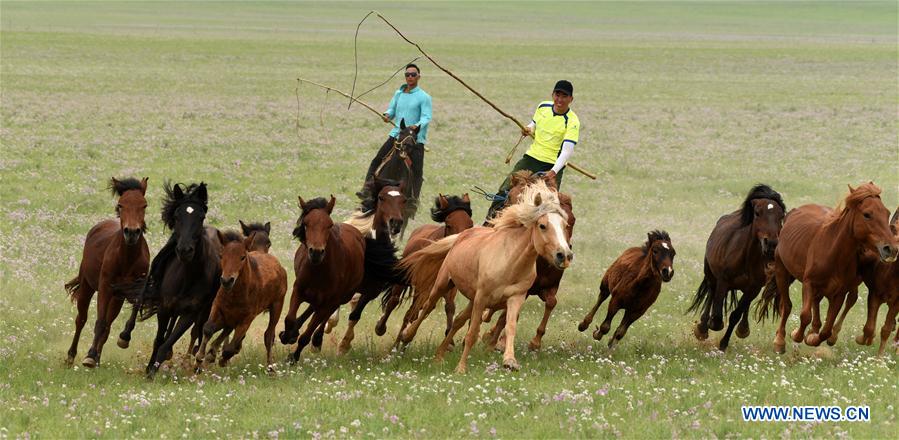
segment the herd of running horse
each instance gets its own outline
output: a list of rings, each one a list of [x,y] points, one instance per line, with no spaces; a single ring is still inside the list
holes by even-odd
[[[502,351],[504,367],[518,370],[514,347],[519,310],[527,296],[538,296],[545,304],[544,316],[528,348],[539,350],[564,272],[573,260],[571,241],[575,223],[571,196],[557,191],[552,182],[526,171],[515,174],[505,208],[485,226],[474,226],[469,196],[437,196],[431,211],[433,223],[415,229],[398,259],[395,241],[403,227],[406,198],[402,182],[376,179],[370,183],[372,196],[344,223],[332,220],[336,198],[299,199],[300,215],[292,234],[300,243],[294,257],[295,280],[279,340],[296,348],[288,359],[295,363],[308,343],[320,350],[324,334],[334,328],[340,306],[351,303],[348,326],[337,350],[342,354],[350,349],[356,324],[369,301],[380,299],[383,312],[374,332],[385,335],[389,316],[402,302],[409,304],[393,346],[405,347],[441,299],[445,301],[446,332],[435,356],[440,360],[453,344],[456,332],[469,323],[457,372],[466,372],[468,354],[478,339]],[[75,330],[67,361],[73,363],[92,297],[98,293],[94,339],[82,365],[97,367],[112,325],[126,301],[134,305],[117,345],[127,349],[137,319],[157,318],[156,334],[146,372],[150,377],[172,356],[174,344],[190,330],[189,355],[195,358],[197,372],[218,358],[221,366],[239,352],[252,320],[265,311],[269,314],[264,339],[268,366],[273,366],[272,349],[287,290],[287,272],[270,252],[270,223],[240,224],[241,231],[222,231],[204,224],[209,202],[206,184],[164,184],[162,221],[172,235],[152,260],[144,235],[147,179],[111,179],[110,188],[117,198],[116,217],[96,224],[87,235],[78,275],[65,285],[77,307]],[[800,323],[790,337],[811,346],[835,343],[845,316],[857,299],[861,282],[868,286],[867,321],[857,343],[870,345],[873,341],[878,311],[884,302],[889,308],[880,333],[879,355],[884,352],[899,313],[899,267],[897,253],[899,210],[891,218],[876,185],[867,182],[850,191],[835,209],[810,203],[788,212],[780,194],[764,184],[753,187],[738,210],[720,217],[706,244],[703,279],[689,310],[700,314],[693,333],[700,341],[725,328],[724,313],[731,311],[718,348],[726,350],[733,330],[740,339],[749,335],[750,305],[762,293],[756,309],[758,321],[771,311],[780,318],[773,346],[778,353],[785,352],[785,327],[791,311],[790,286],[795,279],[803,283]],[[663,283],[673,279],[675,250],[668,232],[650,231],[643,245],[626,249],[603,274],[597,301],[577,329],[586,331],[602,303],[610,298],[606,318],[591,335],[598,341],[609,331],[613,317],[623,308],[624,316],[608,343],[613,348],[629,328],[656,301]],[[469,300],[465,309],[456,315],[455,298],[459,292]],[[480,326],[498,313],[495,325],[481,336]],[[823,326],[820,307],[821,298],[829,299]]]

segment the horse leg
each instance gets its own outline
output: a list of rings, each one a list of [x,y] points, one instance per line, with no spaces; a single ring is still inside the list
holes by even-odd
[[[854,306],[858,298],[858,291],[857,287],[849,292],[846,298],[846,302],[842,312],[834,325],[831,336],[827,340],[828,345],[832,346],[837,342],[839,333],[841,332],[843,322],[850,309]]]
[[[264,341],[266,349],[267,368],[272,372],[274,363],[272,353],[272,348],[274,341],[276,326],[279,319],[281,311],[283,307],[283,298],[280,298],[271,305],[269,309],[269,320],[267,328],[264,334]]]
[[[791,311],[792,305],[789,293],[789,288],[792,281],[792,277],[779,259],[779,257],[775,258],[775,280],[780,309],[781,318],[776,332],[773,344],[775,352],[782,354],[786,352],[785,345],[785,339],[786,333],[785,328]]]
[[[604,280],[601,284],[599,289],[600,293],[597,298],[597,301],[579,325],[578,330],[582,332],[586,330],[592,322],[596,313],[603,302],[609,297],[611,293],[607,282]]]
[[[611,325],[612,320],[619,310],[618,298],[613,297],[610,302],[608,308],[605,320],[603,322],[593,333],[593,338],[598,341],[606,334],[610,331]]]
[[[288,360],[290,364],[294,364],[299,360],[301,352],[305,346],[309,344],[312,335],[331,315],[339,306],[335,306],[315,311],[310,322],[303,333],[299,338],[297,347]]]
[[[219,366],[223,367],[227,365],[228,361],[237,354],[239,353],[242,347],[242,342],[244,339],[251,323],[252,323],[252,318],[240,323],[235,329],[234,334],[229,343],[224,346],[222,352],[222,356],[219,360]]]
[[[521,368],[515,356],[514,349],[514,344],[517,327],[517,320],[521,307],[524,302],[526,297],[526,293],[511,296],[507,301],[507,306],[506,311],[507,319],[505,327],[505,349],[503,357],[503,366],[510,370],[517,371]]]
[[[746,304],[743,315],[736,328],[735,333],[738,338],[745,339],[750,335],[749,318],[749,310],[752,303],[758,296],[761,290],[761,287],[755,289],[751,289],[747,291],[743,291],[743,296],[750,296]]]
[[[219,331],[224,327],[218,318],[217,310],[213,310],[212,314],[202,328],[203,332],[201,336],[198,350],[196,354],[196,361],[195,372],[198,373],[202,370],[203,363],[207,353],[207,345],[214,334]]]
[[[178,340],[194,323],[194,317],[189,315],[181,315],[177,320],[175,325],[170,334],[165,341],[159,348],[155,361],[150,367],[148,374],[149,379],[153,377],[158,369],[164,361],[171,358],[173,347]]]
[[[608,344],[609,350],[614,349],[625,334],[631,324],[639,318],[643,314],[636,311],[626,310],[623,318]]]
[[[81,333],[86,322],[89,308],[91,300],[95,292],[89,287],[82,282],[75,293],[77,313],[75,320],[75,331],[71,345],[68,351],[66,363],[72,366],[77,352],[77,347]]]
[[[805,337],[805,333],[807,328],[811,322],[813,315],[813,310],[820,298],[816,299],[815,294],[809,283],[804,283],[802,287],[802,308],[800,312],[800,324],[791,334],[792,341],[799,343],[803,341]]]
[[[529,342],[528,346],[529,350],[535,351],[540,349],[542,345],[542,338],[545,334],[548,321],[557,303],[556,294],[558,286],[549,289],[545,295],[544,310],[544,314],[533,339]]]
[[[744,292],[740,299],[736,308],[731,313],[728,320],[728,325],[724,335],[719,342],[719,350],[726,351],[734,328],[745,320],[752,302],[759,293],[759,289],[754,290],[756,291]],[[748,323],[747,325],[747,334],[748,332]]]
[[[92,344],[86,356],[82,361],[82,365],[89,368],[94,368],[99,364],[100,358],[100,350],[105,339],[103,334],[107,332],[108,324],[106,320],[110,306],[114,299],[108,283],[101,279],[101,286],[98,292],[97,313],[94,329],[94,336]]]
[[[812,346],[819,346],[822,341],[826,340],[831,336],[836,318],[846,298],[846,294],[841,292],[836,294],[836,298],[828,298],[828,307],[826,320],[823,327],[819,333],[809,333],[805,338],[805,344]]]
[[[206,354],[205,359],[205,363],[210,364],[214,363],[216,359],[218,353],[222,344],[227,342],[228,338],[231,334],[235,328],[225,326],[222,330],[218,337],[211,341],[210,347]]]
[[[160,348],[166,339],[167,330],[169,326],[169,321],[174,320],[174,318],[161,310],[157,312],[157,332],[153,343],[153,347],[149,362],[146,368],[145,372],[149,375],[156,362],[156,358]]]
[[[322,348],[323,338],[325,333],[325,329],[326,323],[322,323],[315,331],[312,336],[311,343],[312,350],[317,353],[321,352]]]
[[[433,310],[436,306],[437,301],[442,297],[447,295],[449,290],[453,288],[452,282],[449,277],[448,271],[445,266],[442,266],[425,304],[422,310],[412,323],[402,330],[401,335],[401,340],[404,344],[408,344],[415,336],[422,322]],[[478,322],[482,315],[478,314]],[[481,309],[480,313],[484,312]]]
[[[444,339],[438,348],[435,357],[435,361],[442,362],[445,354],[453,340],[454,336],[463,325],[470,319],[473,308],[473,302],[469,302],[468,306],[454,319],[452,326],[449,332],[446,334]]]
[[[501,344],[499,340],[502,332],[506,324],[507,318],[507,310],[503,309],[503,312],[501,313],[493,327],[482,336],[482,341],[488,349],[492,348],[498,351],[502,351],[504,348],[504,344]],[[495,308],[490,310],[496,310]]]
[[[391,290],[387,301],[384,307],[384,310],[381,317],[375,327],[375,334],[378,336],[383,336],[386,332],[387,326],[387,322],[394,309],[399,305],[401,296],[404,289],[404,287],[399,285],[394,285]]]
[[[869,288],[867,307],[867,318],[863,328],[863,334],[856,337],[856,342],[860,345],[871,345],[873,342],[873,338],[876,327],[876,320],[882,301],[877,291],[873,291]]]
[[[130,346],[131,334],[135,326],[136,321],[139,310],[139,305],[132,305],[131,313],[122,331],[119,335],[117,342],[119,348],[126,349]]]
[[[352,341],[354,338],[354,328],[361,317],[361,314],[369,302],[374,298],[377,293],[373,295],[369,294],[360,295],[359,299],[353,308],[348,318],[348,327],[341,342],[338,347],[338,355],[344,355],[350,350]]]
[[[326,322],[326,326],[324,328],[324,333],[330,333],[338,325],[339,321],[339,314],[340,308],[338,307],[329,317]]]
[[[724,306],[728,293],[728,286],[724,283],[715,283],[712,301],[708,323],[708,329],[714,331],[719,331],[724,329],[724,321],[723,317],[724,313]]]
[[[98,364],[102,355],[102,351],[111,331],[111,326],[119,314],[124,303],[123,299],[113,297],[107,307],[107,314],[105,320],[105,327],[97,349],[97,360]]]
[[[897,312],[899,312],[899,301],[893,301],[893,303],[889,306],[884,324],[881,330],[881,339],[878,351],[878,356],[882,356],[884,353],[888,339],[896,326],[896,322]],[[897,340],[899,340],[899,334],[897,334]]]
[[[467,373],[467,360],[471,349],[477,340],[480,334],[480,326],[486,304],[485,297],[487,293],[477,290],[473,297],[472,311],[471,311],[469,328],[465,338],[464,348],[455,372],[462,374]]]

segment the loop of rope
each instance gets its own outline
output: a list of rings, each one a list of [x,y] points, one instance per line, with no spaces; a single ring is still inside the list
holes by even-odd
[[[507,200],[507,196],[502,194],[497,194],[488,192],[482,188],[478,186],[474,186],[471,191],[475,193],[482,196],[488,201],[493,202],[503,202]]]

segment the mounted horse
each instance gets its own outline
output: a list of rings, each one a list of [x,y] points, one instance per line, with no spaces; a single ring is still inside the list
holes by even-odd
[[[735,306],[737,289],[744,293],[729,317],[727,330],[719,342],[719,350],[726,350],[735,327],[738,338],[746,338],[749,334],[749,307],[767,282],[766,267],[772,262],[786,211],[781,195],[766,185],[760,184],[751,189],[742,204],[742,208],[719,218],[707,241],[704,262],[704,277],[687,312],[701,311],[700,319],[693,331],[698,340],[708,339],[708,329],[716,331],[724,329],[723,314]]]
[[[781,317],[774,341],[775,352],[785,353],[785,328],[792,306],[788,290],[794,279],[802,282],[802,308],[799,327],[791,333],[792,340],[814,346],[831,338],[835,320],[849,291],[856,289],[861,280],[858,261],[861,253],[869,250],[877,255],[880,261],[889,263],[896,260],[899,247],[888,226],[889,211],[884,207],[880,197],[881,189],[872,183],[865,183],[856,188],[849,187],[850,192],[836,210],[820,205],[804,205],[791,211],[787,215],[775,253],[774,278],[766,285],[759,311],[759,319],[763,318],[773,302],[775,313]],[[825,323],[819,332],[804,333],[812,319],[813,309],[825,296],[828,300],[828,311]]]
[[[403,257],[427,246],[436,241],[451,235],[457,234],[473,226],[470,198],[467,193],[460,197],[439,195],[435,200],[435,204],[431,209],[431,217],[433,221],[443,225],[428,224],[420,226],[413,231],[403,251]],[[382,303],[383,313],[376,326],[376,334],[381,337],[386,331],[386,325],[388,318],[406,294],[414,294],[411,287],[404,284],[397,284],[392,287],[390,294],[384,297],[384,302]],[[455,307],[453,301],[446,301],[447,333],[451,327]],[[401,330],[414,320],[412,313],[407,313],[403,320]]]
[[[601,304],[611,295],[605,320],[593,333],[593,338],[598,341],[610,330],[612,320],[620,309],[625,309],[625,314],[608,345],[612,350],[623,337],[631,324],[641,317],[656,300],[660,292],[662,284],[670,281],[674,275],[673,262],[676,252],[666,231],[652,231],[647,234],[647,240],[642,247],[633,247],[625,250],[605,272],[600,285],[600,294],[595,304],[578,326],[578,330],[582,332],[588,328]]]
[[[455,318],[452,329],[438,349],[436,359],[442,359],[454,335],[471,318],[463,352],[456,371],[466,373],[468,354],[478,337],[482,316],[486,308],[499,308],[505,305],[509,317],[506,324],[506,346],[503,365],[514,370],[520,367],[514,355],[514,342],[519,311],[529,289],[536,277],[536,260],[541,257],[551,261],[559,270],[568,267],[573,256],[564,233],[566,214],[559,204],[558,195],[541,181],[527,187],[522,194],[521,202],[506,209],[495,219],[493,228],[476,227],[443,239],[404,258],[399,266],[408,271],[413,286],[421,291],[430,291],[422,312],[402,333],[402,342],[406,344],[412,340],[422,322],[434,308],[438,300],[455,287],[471,300],[466,309]]]
[[[103,347],[109,335],[111,325],[118,315],[125,300],[135,302],[136,298],[127,296],[124,286],[141,285],[149,266],[149,250],[144,235],[146,230],[145,215],[147,204],[145,197],[148,178],[138,180],[130,178],[120,180],[112,178],[109,183],[109,188],[118,199],[116,209],[117,220],[105,220],[92,227],[86,238],[78,275],[64,285],[77,307],[74,336],[67,355],[67,364],[73,364],[81,332],[87,320],[87,312],[94,293],[99,292],[97,304],[97,317],[94,329],[94,339],[87,355],[81,363],[91,369],[99,364]]]

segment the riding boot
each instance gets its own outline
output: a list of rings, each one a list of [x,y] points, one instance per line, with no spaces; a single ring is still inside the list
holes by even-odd
[[[395,138],[389,136],[385,143],[381,147],[371,162],[365,177],[362,189],[355,194],[362,200],[366,200],[372,196],[371,191],[369,186],[369,182],[373,181],[375,172],[389,152],[395,142]]]

